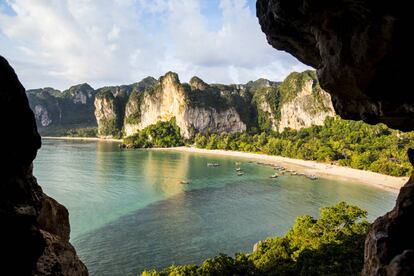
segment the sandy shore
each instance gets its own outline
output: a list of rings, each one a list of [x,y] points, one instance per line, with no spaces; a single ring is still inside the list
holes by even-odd
[[[395,177],[368,171],[360,170],[351,168],[312,161],[289,158],[285,157],[262,154],[242,152],[221,150],[213,150],[201,149],[193,147],[182,147],[150,149],[152,150],[176,151],[232,157],[258,162],[275,165],[279,165],[283,166],[287,169],[295,170],[310,175],[314,175],[325,178],[338,180],[351,181],[357,183],[369,185],[396,192],[408,181],[408,177]],[[115,142],[122,142],[122,139],[117,139],[90,137],[58,137],[42,136],[42,139],[76,140]]]
[[[46,139],[63,140],[75,140],[94,141],[98,141],[117,142],[122,142],[122,139],[103,138],[93,137],[76,137],[64,136],[56,137],[46,136],[42,136],[42,139]]]
[[[177,147],[173,148],[157,149],[158,150],[187,152],[214,155],[227,156],[275,165],[280,165],[286,167],[284,168],[295,170],[302,173],[314,175],[325,178],[348,181],[370,185],[397,192],[407,181],[409,177],[395,177],[377,173],[340,166],[310,161],[263,154],[249,153],[232,151],[218,150],[212,150],[200,149],[192,147]]]

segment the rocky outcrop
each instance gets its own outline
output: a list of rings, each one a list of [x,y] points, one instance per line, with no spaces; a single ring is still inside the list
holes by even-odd
[[[49,126],[52,122],[52,120],[49,115],[47,108],[42,105],[38,104],[34,106],[34,109],[35,119],[39,122],[41,126],[45,127]]]
[[[67,126],[80,125],[84,127],[87,126],[96,126],[96,120],[94,114],[94,103],[96,91],[87,83],[84,83],[73,86],[66,90],[62,92],[59,96],[59,103],[61,107],[62,113],[60,122],[62,126]]]
[[[47,128],[56,127],[65,127],[69,128],[74,127],[81,127],[96,126],[96,120],[94,114],[94,109],[95,91],[92,87],[85,83],[83,84],[75,85],[66,90],[61,92],[52,88],[35,89],[26,91],[29,100],[29,104],[35,115],[36,121],[40,128],[41,133],[45,132]]]
[[[94,105],[95,105],[95,114],[98,126],[98,136],[105,138],[120,137],[122,128],[124,106],[125,100],[125,96],[121,94],[114,94],[108,91],[102,91],[97,94]]]
[[[322,88],[331,94],[336,112],[344,119],[364,120],[369,123],[383,122],[393,129],[410,130],[414,128],[414,94],[407,92],[406,83],[410,78],[409,74],[411,52],[409,38],[408,3],[381,1],[338,0],[332,1],[317,1],[301,0],[293,1],[271,0],[257,0],[257,15],[263,31],[266,35],[269,43],[275,48],[289,52],[304,63],[318,69],[318,75]]]
[[[27,96],[29,100],[29,104],[31,108],[34,113],[36,122],[39,127],[44,128],[54,125],[60,124],[62,112],[60,106],[58,99],[56,95],[61,92],[52,88],[42,88],[44,89],[28,90],[27,92]]]
[[[156,80],[151,77],[146,77],[139,82],[129,85],[106,87],[98,89],[95,102],[95,115],[98,126],[98,135],[101,137],[105,137],[109,138],[114,137],[121,137],[123,131],[125,112],[128,114],[135,112],[139,112],[136,105],[135,106],[132,100],[128,107],[127,104],[128,98],[135,99],[144,91],[152,87],[156,84]]]
[[[275,131],[282,132],[287,128],[297,130],[314,125],[323,125],[326,118],[335,116],[335,112],[333,108],[331,99],[329,94],[321,89],[314,71],[305,71],[301,73],[294,72],[290,74],[281,84],[275,85],[262,86],[262,88],[256,90],[254,100],[258,110],[259,127],[264,130],[270,128]]]
[[[88,84],[87,83],[83,83],[83,84],[76,85],[69,88],[69,89],[62,92],[63,95],[70,99],[73,104],[88,105],[93,104],[94,100],[95,92],[93,88]]]
[[[0,116],[10,119],[4,121],[2,128],[5,133],[14,135],[1,135],[0,142],[3,147],[1,158],[2,167],[0,173],[0,218],[1,224],[0,231],[1,257],[0,275],[88,275],[86,268],[76,255],[76,250],[69,244],[69,222],[66,208],[43,193],[35,178],[32,174],[32,163],[41,144],[40,137],[37,131],[34,114],[30,109],[24,88],[20,83],[13,70],[4,58],[0,56]]]
[[[168,121],[174,117],[181,130],[181,134],[186,138],[190,138],[197,132],[241,132],[249,129],[258,128],[263,131],[271,129],[275,131],[282,131],[286,128],[296,129],[323,124],[326,117],[334,115],[331,100],[327,93],[321,89],[313,71],[308,71],[301,73],[293,73],[281,84],[264,79],[260,79],[243,84],[224,85],[220,84],[208,84],[196,76],[192,77],[188,84],[179,82],[177,74],[170,72],[158,80],[148,77],[134,84],[99,88],[96,92],[87,84],[76,85],[62,92],[49,88],[32,90],[28,91],[29,100],[36,119],[41,128],[43,134],[50,134],[44,128],[59,126],[60,130],[98,125],[98,136],[105,138],[129,136],[146,127],[159,121]]]
[[[296,130],[314,125],[323,125],[326,118],[335,116],[335,112],[333,108],[331,98],[329,94],[321,89],[318,82],[314,71],[307,71],[300,73],[291,73],[279,87],[279,91],[281,92],[281,98],[280,119],[278,127],[278,131],[281,132],[286,128],[294,129]]]
[[[181,135],[186,138],[192,137],[196,131],[203,132],[210,130],[218,132],[241,132],[246,130],[246,124],[241,120],[239,115],[235,108],[231,106],[227,106],[219,108],[213,104],[210,105],[206,100],[196,101],[196,94],[203,93],[208,97],[210,87],[199,78],[193,77],[189,85],[181,84],[176,73],[169,72],[158,80],[158,83],[151,89],[147,90],[140,94],[131,95],[126,107],[125,122],[124,130],[126,136],[134,135],[137,131],[142,129],[159,121],[168,121],[175,117],[176,123],[180,128]]]
[[[373,224],[368,234],[365,244],[365,262],[363,275],[412,275],[414,271],[414,241],[413,237],[414,229],[414,225],[412,222],[414,211],[414,175],[412,175],[408,182],[401,189],[394,209],[385,215],[377,219]],[[410,161],[414,166],[414,150],[409,150]]]

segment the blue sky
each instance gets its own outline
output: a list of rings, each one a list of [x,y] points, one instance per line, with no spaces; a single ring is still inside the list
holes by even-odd
[[[96,88],[101,86],[133,83],[149,75],[157,78],[168,71],[174,71],[179,74],[181,81],[186,82],[195,74],[208,82],[233,83],[242,83],[262,77],[274,80],[282,80],[290,71],[301,71],[308,68],[289,55],[274,49],[268,45],[257,21],[254,0],[29,0],[0,0],[0,54],[7,58],[15,69],[26,89],[49,86],[64,89],[73,84],[87,82]]]

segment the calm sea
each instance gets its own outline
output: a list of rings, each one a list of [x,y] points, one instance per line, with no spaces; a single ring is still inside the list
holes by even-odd
[[[43,140],[43,145],[34,164],[34,173],[45,192],[69,208],[71,227],[71,241],[92,275],[136,275],[146,268],[162,268],[171,264],[199,263],[206,258],[222,253],[232,255],[237,252],[250,252],[255,242],[267,237],[284,234],[292,225],[297,215],[308,214],[317,216],[321,207],[344,201],[355,204],[368,211],[370,220],[390,210],[398,194],[363,185],[323,179],[313,181],[303,177],[285,176],[274,179],[268,177],[275,172],[272,168],[248,162],[248,160],[189,153],[155,151],[151,150],[121,150],[115,142],[90,142],[55,140]],[[245,173],[242,177],[236,175],[235,162],[241,162],[240,166]],[[220,167],[206,167],[208,162],[219,163]],[[189,184],[180,184],[186,180]]]

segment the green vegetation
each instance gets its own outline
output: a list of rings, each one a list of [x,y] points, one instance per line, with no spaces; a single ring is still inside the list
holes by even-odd
[[[409,147],[414,147],[414,132],[405,133],[387,128],[384,124],[369,125],[360,121],[351,121],[343,120],[338,117],[326,119],[324,126],[314,126],[297,131],[293,130],[286,130],[281,133],[270,132],[254,133],[217,133],[197,134],[194,140],[196,146],[200,148],[217,149],[263,153],[307,160],[314,160],[322,162],[327,162],[359,169],[367,170],[395,176],[409,176],[411,167],[406,154]]]
[[[170,147],[180,146],[184,145],[184,141],[180,134],[180,128],[176,125],[175,118],[174,118],[169,121],[165,122],[160,121],[155,124],[149,126],[140,131],[135,135],[124,138],[123,141],[124,146],[130,148],[135,148]]]
[[[306,82],[312,80],[314,85],[312,89],[313,94],[317,94],[321,89],[319,85],[315,71],[308,70],[303,72],[294,72],[290,73],[286,79],[281,83],[278,89],[281,95],[281,106],[285,103],[289,102],[295,98],[299,92],[303,89]]]
[[[36,106],[40,106],[47,109],[48,118],[52,121],[53,124],[60,124],[60,111],[58,98],[54,95],[61,92],[48,87],[44,89],[28,90],[27,95],[31,109],[35,112],[36,110]],[[37,122],[39,126],[41,126],[41,122],[39,119]]]
[[[141,105],[144,98],[144,92],[141,92],[137,90],[134,90],[130,95],[127,104],[127,108],[129,108],[134,111],[134,112],[125,117],[125,123],[128,124],[139,124],[141,120]]]
[[[121,86],[119,87],[107,87],[99,89],[96,95],[96,98],[107,103],[106,107],[112,115],[111,118],[101,119],[99,123],[98,134],[104,136],[111,136],[115,138],[122,138],[122,130],[124,119],[126,102],[128,98],[128,92],[129,86]]]
[[[82,124],[90,126],[97,126],[96,121],[94,113],[95,108],[94,103],[95,97],[95,93],[94,89],[90,86],[85,83],[83,84],[75,85],[64,91],[58,96],[59,106],[61,111],[61,115],[60,124],[64,126],[75,124]],[[79,101],[83,97],[84,102]]]
[[[201,148],[256,152],[307,160],[326,162],[397,176],[409,176],[411,166],[405,153],[409,147],[414,147],[414,133],[404,133],[389,129],[383,125],[372,126],[361,122],[344,121],[339,118],[328,118],[323,126],[315,126],[297,131],[287,130],[282,133],[271,132],[272,125],[279,125],[282,105],[293,100],[304,87],[312,81],[311,96],[301,98],[304,109],[313,114],[327,110],[329,97],[323,95],[314,71],[306,71],[301,73],[293,72],[281,84],[262,79],[250,82],[243,86],[235,85],[207,84],[197,77],[193,77],[188,84],[180,84],[177,73],[169,72],[157,82],[154,78],[147,78],[136,84],[100,88],[96,92],[87,84],[76,85],[63,92],[49,88],[30,90],[27,93],[33,111],[37,105],[42,106],[42,114],[47,114],[50,124],[39,130],[47,135],[93,135],[91,131],[74,131],[76,125],[83,127],[96,127],[93,99],[106,100],[105,115],[100,117],[98,133],[103,136],[122,137],[123,123],[138,124],[141,119],[141,105],[144,95],[151,96],[155,102],[162,91],[162,80],[166,77],[171,78],[171,82],[186,96],[186,104],[191,107],[213,108],[219,111],[230,108],[236,109],[241,119],[247,126],[248,132],[236,134],[216,133],[197,134],[194,140],[196,145]],[[174,135],[163,141],[159,139],[152,143],[153,137],[142,131],[134,136],[136,140],[126,139],[134,147],[142,147],[174,145],[182,144],[182,139]],[[86,95],[91,95],[86,104],[74,103],[74,95],[80,92]],[[36,121],[40,127],[42,122],[39,117]],[[129,115],[125,117],[126,105]]]
[[[252,103],[256,106],[257,112],[257,122],[259,129],[264,131],[267,130],[272,129],[272,115],[276,124],[280,121],[281,116],[280,105],[280,94],[277,87],[263,87],[256,90],[252,99]],[[262,105],[266,105],[268,104],[270,108],[270,112],[265,112],[261,107]]]
[[[266,84],[264,80],[257,80],[256,82],[248,83],[247,86],[250,94],[253,95],[251,103],[257,111],[257,118],[256,123],[258,128],[263,131],[271,129],[273,125],[277,127],[281,119],[281,109],[283,105],[292,101],[297,97],[300,92],[304,90],[305,84],[310,82],[312,83],[311,94],[302,98],[300,103],[306,111],[313,115],[323,112],[329,111],[329,98],[325,95],[318,82],[315,71],[308,70],[300,73],[296,72],[291,73],[281,84],[271,83]]]
[[[47,112],[49,119],[51,119],[51,124],[47,127],[64,127],[69,128],[73,125],[82,125],[90,127],[96,126],[96,120],[94,114],[94,105],[95,93],[92,87],[87,84],[81,84],[71,87],[67,90],[61,92],[52,88],[47,88],[31,90],[26,91],[32,111],[38,105],[42,106]],[[83,98],[83,103],[79,100]]]
[[[115,118],[110,118],[112,119],[101,120],[101,123],[99,127],[99,135],[107,136],[111,136],[115,138],[120,138],[121,136],[121,130],[118,126],[117,128],[117,119]]]
[[[159,272],[152,270],[143,272],[142,276],[185,275],[294,275],[359,275],[363,264],[364,240],[370,224],[366,221],[367,212],[344,202],[340,202],[336,206],[322,208],[319,220],[307,215],[298,217],[293,227],[282,237],[274,237],[258,243],[256,250],[249,254],[236,254],[235,258],[230,257],[223,254],[206,260],[202,265],[171,266]]]
[[[55,126],[44,128],[46,127],[39,127],[38,129],[39,133],[43,136],[53,136],[57,137],[61,136],[78,137],[97,137],[97,127],[91,127],[79,125],[72,125],[63,127],[59,126]]]
[[[240,119],[246,124],[249,129],[257,126],[256,120],[257,114],[255,107],[251,104],[253,95],[249,89],[243,89],[236,85],[227,85],[215,84],[209,85],[205,83],[197,77],[193,77],[189,82],[192,83],[193,87],[187,84],[182,84],[181,87],[183,88],[186,95],[186,102],[188,106],[208,109],[213,108],[219,112],[223,111],[230,108],[234,108],[240,116]]]

